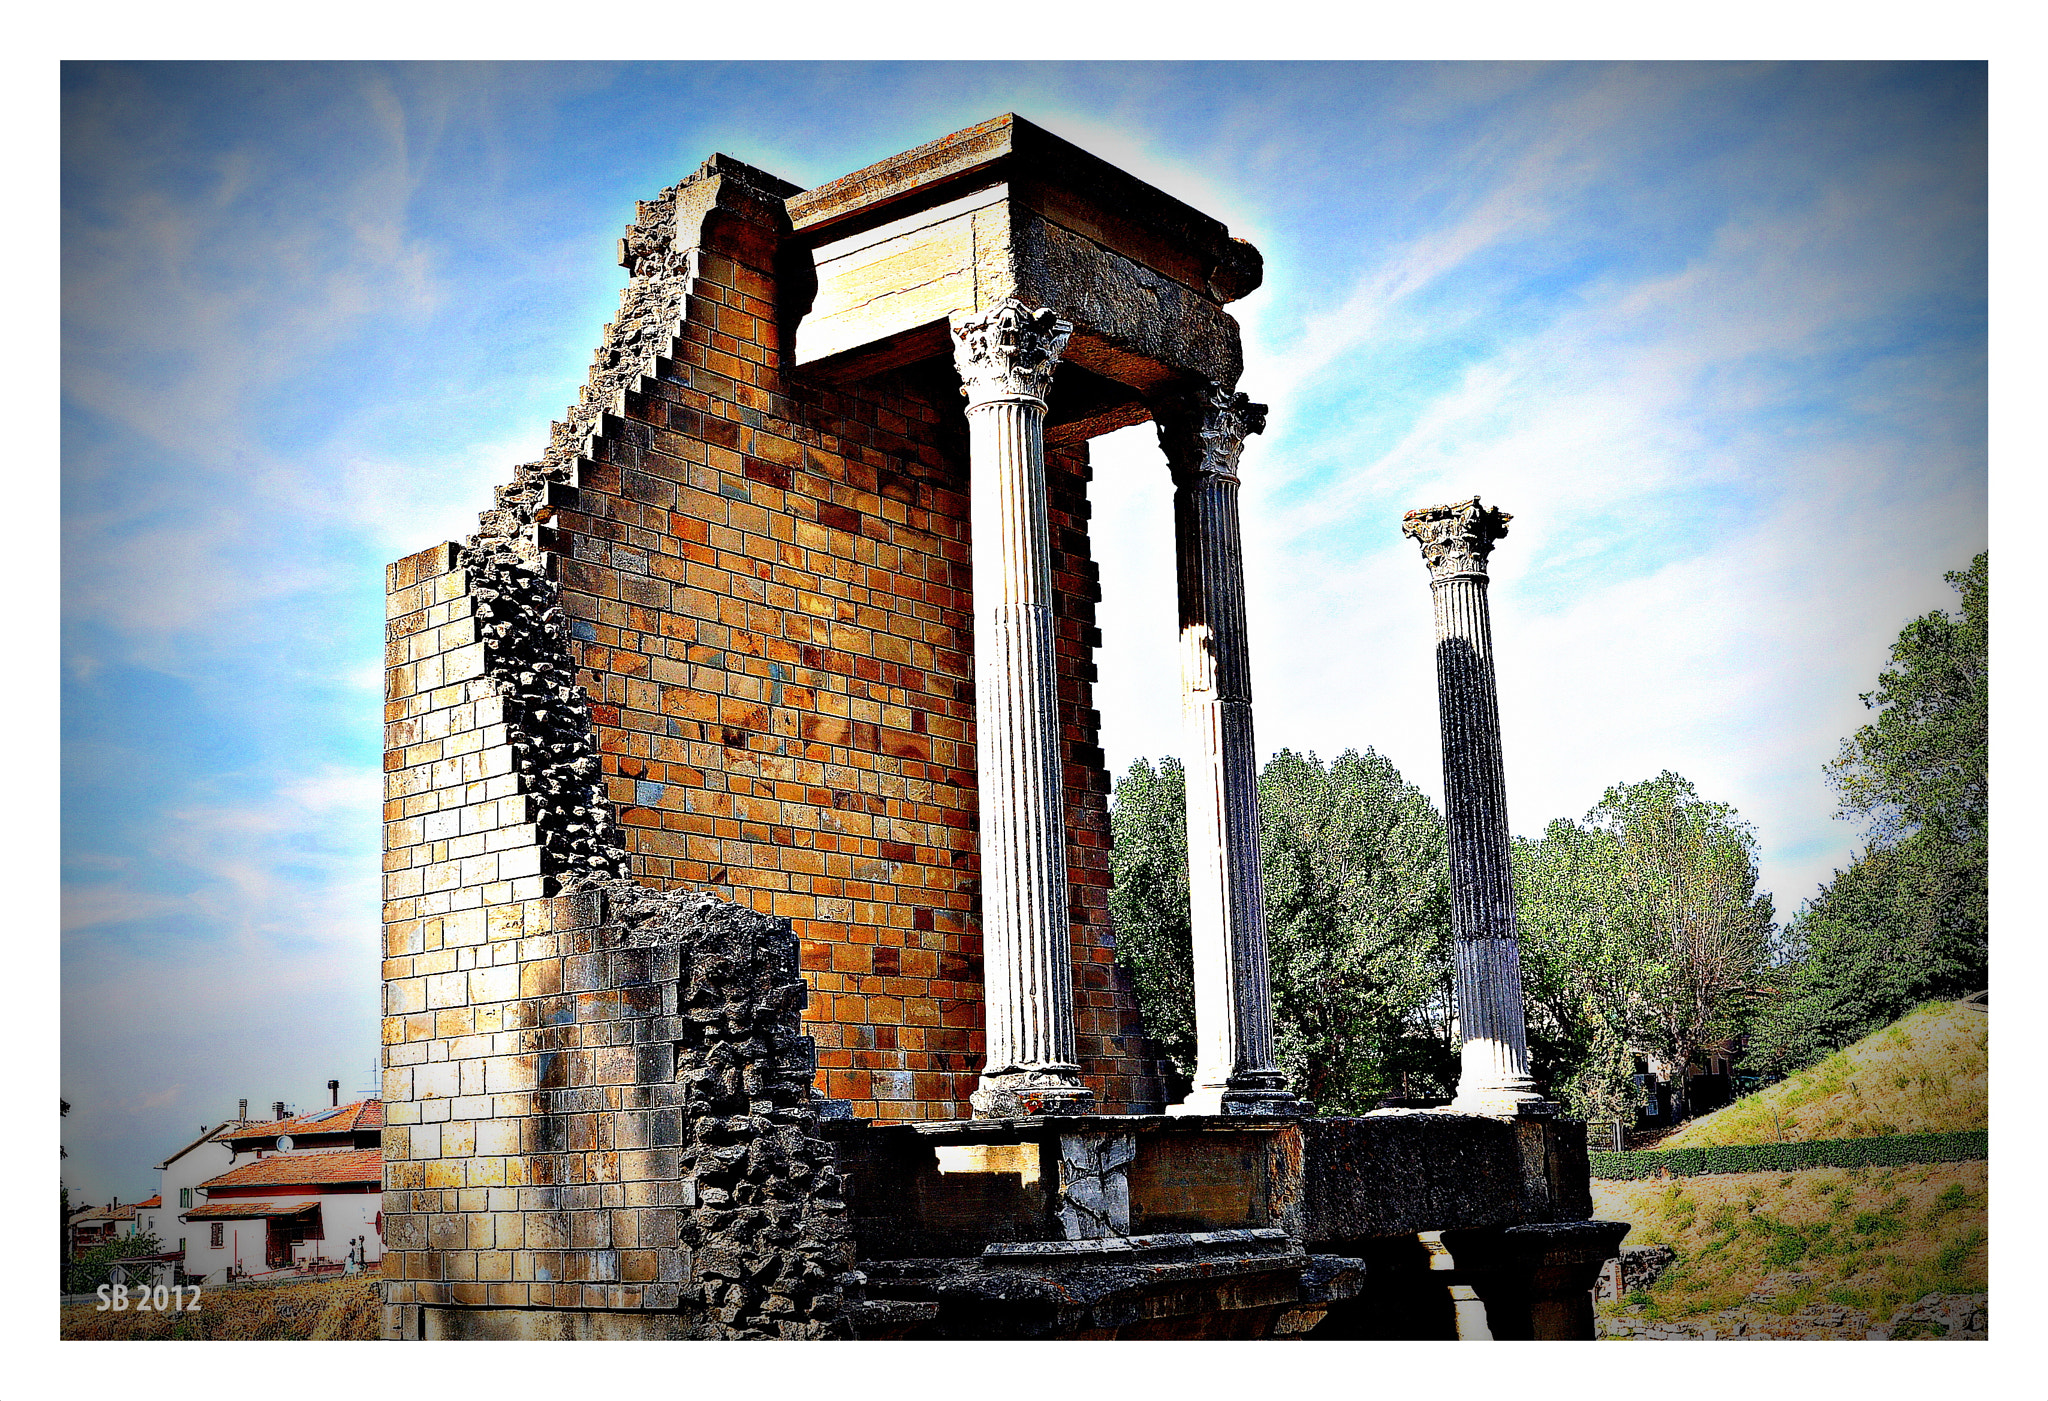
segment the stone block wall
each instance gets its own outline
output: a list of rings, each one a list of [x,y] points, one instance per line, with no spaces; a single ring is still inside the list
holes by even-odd
[[[488,941],[458,970],[424,977],[430,1034],[409,1042],[423,1057],[387,1067],[385,1153],[385,1330],[388,1337],[816,1337],[844,1335],[838,1279],[853,1259],[837,1174],[811,1105],[812,1048],[799,1029],[804,992],[789,924],[707,896],[650,892],[618,879],[568,895],[499,908]]]
[[[454,971],[458,948],[481,945],[487,910],[541,898],[543,887],[538,836],[515,770],[501,687],[486,675],[486,652],[459,547],[445,543],[403,559],[387,567],[387,611],[383,900],[387,980],[404,981],[406,990],[386,1011],[424,1013],[423,985],[409,980]],[[444,941],[449,928],[457,930],[454,943]]]

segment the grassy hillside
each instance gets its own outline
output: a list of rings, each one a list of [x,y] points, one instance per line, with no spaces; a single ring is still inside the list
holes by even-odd
[[[1592,1183],[1595,1217],[1632,1223],[1625,1245],[1670,1245],[1678,1258],[1645,1294],[1603,1310],[1638,1304],[1648,1319],[1686,1319],[1742,1307],[1762,1288],[1750,1307],[1788,1316],[1815,1302],[1863,1310],[1879,1321],[1930,1293],[1975,1293],[1987,1289],[1987,1164],[1982,1161],[1878,1168],[1834,1168]],[[1656,1145],[1667,1149],[1986,1129],[1987,1016],[1954,1002],[1926,1005],[1798,1075],[1695,1121]]]
[[[1784,1315],[1821,1300],[1885,1317],[1932,1292],[1973,1293],[1987,1289],[1987,1163],[1971,1162],[1888,1168],[1828,1169],[1592,1184],[1595,1218],[1631,1222],[1627,1245],[1670,1245],[1679,1258],[1645,1294],[1624,1302],[1643,1303],[1648,1319],[1682,1319],[1738,1306],[1770,1276],[1797,1272],[1811,1279],[1780,1294],[1766,1307]]]
[[[1987,1127],[1987,1015],[1954,1002],[1929,1004],[1786,1080],[1694,1121],[1656,1145],[1665,1149],[1982,1129]]]
[[[205,1291],[196,1312],[163,1313],[97,1312],[94,1304],[70,1305],[61,1310],[60,1337],[64,1339],[121,1340],[373,1340],[379,1337],[380,1298],[377,1274],[312,1282],[241,1286]]]

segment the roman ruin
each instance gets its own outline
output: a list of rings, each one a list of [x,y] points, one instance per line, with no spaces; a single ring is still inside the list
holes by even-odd
[[[1627,1228],[1591,1220],[1583,1127],[1480,1097],[1454,1111],[1315,1116],[1276,1067],[1263,919],[1237,466],[1265,411],[1237,388],[1243,356],[1228,304],[1258,288],[1262,257],[1214,220],[1019,118],[1002,116],[806,191],[723,155],[640,207],[618,250],[629,279],[581,394],[537,460],[517,467],[468,541],[431,546],[389,567],[384,881],[385,1333],[389,1338],[1591,1337],[1591,1285]],[[1200,1062],[1178,1104],[1114,956],[1108,913],[1108,787],[1092,700],[1098,588],[1088,512],[1089,438],[1151,420],[1174,485]]]

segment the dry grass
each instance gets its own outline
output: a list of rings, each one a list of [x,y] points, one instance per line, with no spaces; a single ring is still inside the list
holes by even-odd
[[[1988,1127],[1987,1072],[1987,1016],[1955,1002],[1926,1005],[1797,1075],[1692,1122],[1656,1145],[1663,1149],[1971,1130]]]
[[[379,1336],[379,1279],[374,1273],[350,1278],[210,1290],[202,1294],[199,1311],[174,1313],[98,1312],[94,1304],[70,1305],[61,1310],[60,1337],[69,1340],[372,1340]]]
[[[1736,1307],[1770,1275],[1796,1272],[1812,1276],[1811,1282],[1781,1295],[1768,1307],[1784,1314],[1820,1300],[1865,1310],[1878,1320],[1932,1292],[1977,1292],[1987,1289],[1987,1163],[1979,1162],[1725,1175],[1592,1183],[1595,1218],[1631,1222],[1628,1245],[1670,1245],[1679,1259],[1637,1302],[1650,1318],[1683,1318]]]

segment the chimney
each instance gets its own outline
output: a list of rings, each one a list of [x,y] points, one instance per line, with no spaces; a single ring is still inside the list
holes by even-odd
[[[282,1121],[286,1116],[286,1108],[285,1103],[281,1101],[273,1102],[273,1120]]]
[[[327,1083],[327,1087],[330,1091],[331,1101],[331,1106],[338,1106],[338,1093],[340,1083],[338,1079],[330,1079]]]
[[[246,1122],[248,1118],[248,1107],[249,1101],[245,1098],[238,1100],[237,1120],[241,1122]]]

